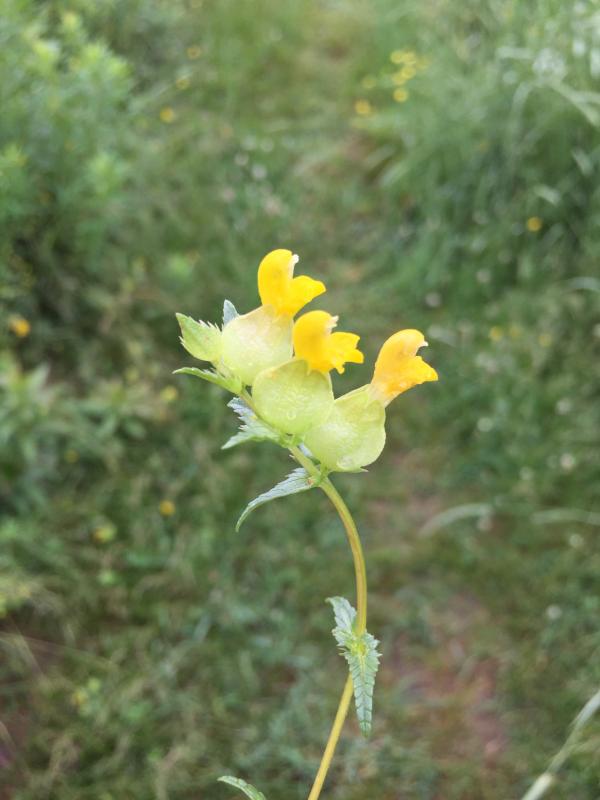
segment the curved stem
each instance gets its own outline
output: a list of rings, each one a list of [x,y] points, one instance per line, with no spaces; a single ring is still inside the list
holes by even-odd
[[[344,526],[352,552],[355,570],[357,603],[356,632],[361,635],[366,629],[367,607],[367,583],[365,562],[361,542],[356,525],[348,508],[329,478],[324,478],[319,484],[334,506]],[[340,701],[336,715],[308,800],[318,800],[338,742],[353,694],[352,680],[348,676]],[[312,461],[297,447],[290,447],[290,452],[312,477],[321,479],[319,471]]]
[[[336,509],[343,523],[352,552],[355,570],[356,588],[357,617],[355,627],[356,633],[360,635],[366,630],[367,612],[367,581],[365,561],[360,537],[354,520],[347,506],[331,482],[327,477],[320,486],[329,498]]]

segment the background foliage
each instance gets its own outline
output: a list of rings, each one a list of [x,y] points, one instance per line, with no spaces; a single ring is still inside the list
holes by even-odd
[[[178,345],[174,311],[217,321],[223,296],[244,311],[256,306],[255,269],[262,254],[279,245],[295,249],[305,270],[329,285],[323,304],[360,334],[370,362],[383,338],[401,326],[424,328],[441,382],[409,394],[392,408],[387,452],[367,475],[339,478],[364,532],[372,591],[370,627],[384,654],[376,691],[373,739],[365,743],[356,726],[348,728],[326,792],[329,798],[503,799],[518,796],[564,740],[569,722],[600,682],[599,508],[600,190],[600,21],[595,3],[553,0],[277,2],[270,0],[133,0],[126,2],[3,0],[0,17],[0,578],[2,721],[0,735],[1,796],[24,800],[230,797],[214,778],[224,772],[246,776],[270,797],[304,798],[346,673],[331,641],[327,595],[352,596],[352,573],[339,524],[324,499],[301,495],[260,509],[236,535],[234,522],[247,501],[290,471],[267,445],[221,453],[235,423],[219,390],[170,373],[189,361]],[[592,800],[600,792],[600,730],[593,727],[563,774],[556,796]],[[367,366],[346,371],[338,390],[366,382]]]

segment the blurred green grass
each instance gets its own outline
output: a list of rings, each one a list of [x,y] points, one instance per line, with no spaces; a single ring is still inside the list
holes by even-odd
[[[599,346],[598,19],[587,3],[429,0],[422,4],[241,0],[108,3],[5,0],[0,26],[0,350],[0,581],[2,708],[0,756],[5,796],[25,800],[229,797],[214,778],[225,772],[247,776],[270,797],[302,798],[313,775],[344,677],[324,599],[333,593],[352,596],[352,573],[339,525],[324,499],[302,495],[260,510],[236,536],[234,522],[247,500],[279,479],[288,465],[265,445],[223,455],[219,448],[235,426],[220,392],[169,374],[187,360],[177,343],[175,310],[217,321],[223,296],[245,311],[256,304],[255,270],[261,255],[277,245],[301,254],[301,267],[329,285],[322,303],[362,336],[369,363],[384,337],[401,326],[425,329],[441,383],[407,394],[391,409],[388,450],[367,475],[338,478],[364,533],[371,586],[371,629],[382,639],[383,665],[377,689],[373,740],[365,743],[350,724],[325,792],[333,798],[430,798],[488,800],[519,796],[565,739],[569,722],[600,682],[598,515]],[[599,796],[598,729],[593,727],[561,778],[557,796],[588,800]],[[349,370],[336,384],[341,392],[367,378],[368,366]]]

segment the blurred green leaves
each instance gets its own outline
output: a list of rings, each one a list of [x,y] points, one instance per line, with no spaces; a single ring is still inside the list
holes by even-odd
[[[441,379],[433,395],[408,397],[389,414],[390,456],[370,472],[376,493],[364,507],[375,618],[387,656],[379,674],[377,739],[367,751],[350,731],[343,741],[357,770],[332,774],[332,791],[349,800],[405,794],[409,798],[517,797],[559,748],[570,721],[598,684],[597,556],[600,305],[597,282],[600,201],[595,30],[590,4],[475,2],[344,4],[133,0],[126,3],[7,0],[0,21],[0,565],[2,720],[18,745],[2,742],[2,759],[18,800],[212,796],[216,769],[257,776],[269,797],[303,798],[333,712],[320,699],[339,689],[339,671],[322,659],[326,612],[314,598],[351,592],[352,572],[339,554],[341,532],[308,503],[268,503],[250,531],[234,535],[236,509],[286,472],[273,447],[219,450],[232,425],[219,388],[170,377],[180,363],[173,312],[214,320],[218,297],[229,296],[243,313],[256,305],[255,270],[261,253],[289,243],[335,292],[342,320],[351,318],[368,353],[402,324],[424,329]],[[583,743],[560,777],[559,794],[589,800],[598,795],[597,722],[590,720]],[[414,52],[429,65],[398,87],[393,52]],[[466,503],[486,510],[477,516],[441,515]],[[363,493],[350,476],[342,478],[358,506]],[[355,102],[368,99],[372,114],[357,118]],[[159,506],[168,497],[177,512],[164,517]],[[318,553],[330,559],[327,571],[314,569]],[[429,537],[415,532],[443,519]],[[392,96],[397,87],[410,93],[402,103]]]

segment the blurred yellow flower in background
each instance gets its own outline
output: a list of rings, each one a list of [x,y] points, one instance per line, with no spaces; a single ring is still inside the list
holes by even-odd
[[[175,119],[176,115],[174,109],[171,107],[166,107],[161,110],[159,115],[162,122],[168,124],[172,123]]]
[[[416,75],[417,71],[415,67],[411,65],[406,65],[400,70],[400,74],[404,77],[405,80],[410,80]]]
[[[9,329],[19,338],[25,338],[31,333],[31,325],[27,319],[19,315],[12,315],[9,320]]]
[[[406,101],[409,97],[409,93],[406,89],[402,88],[396,88],[393,93],[393,97],[396,102],[401,103]]]
[[[177,399],[179,395],[177,388],[169,385],[162,389],[160,396],[161,400],[167,403],[170,403]]]
[[[355,102],[354,107],[355,113],[360,116],[368,116],[373,113],[373,109],[371,104],[368,100],[364,99],[360,99]]]
[[[414,66],[417,62],[417,57],[414,51],[400,50],[394,50],[390,55],[390,61],[395,64],[405,64]]]
[[[187,55],[190,60],[195,60],[199,58],[202,54],[202,48],[197,45],[193,45],[188,47],[186,51]]]
[[[176,79],[176,86],[178,90],[182,91],[190,87],[190,78],[187,76],[181,76]]]
[[[543,222],[541,218],[537,216],[531,216],[527,221],[526,226],[529,231],[535,233],[540,231],[543,226]]]
[[[159,511],[161,515],[166,517],[174,515],[176,510],[175,505],[171,500],[167,499],[163,499],[159,504]]]
[[[100,526],[94,530],[93,535],[94,541],[100,544],[107,544],[115,538],[117,531],[116,527],[111,523],[107,523]]]

